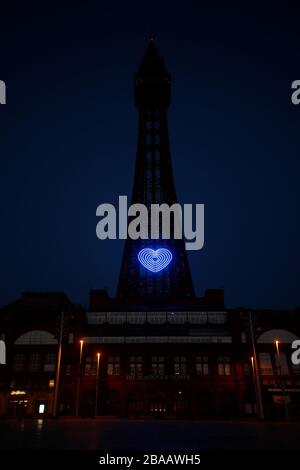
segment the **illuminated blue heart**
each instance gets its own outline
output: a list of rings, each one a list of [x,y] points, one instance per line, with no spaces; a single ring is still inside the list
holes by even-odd
[[[169,250],[165,248],[161,248],[154,250],[150,248],[143,248],[138,254],[138,259],[141,264],[147,269],[152,272],[155,273],[159,272],[168,266],[172,259],[172,254]]]

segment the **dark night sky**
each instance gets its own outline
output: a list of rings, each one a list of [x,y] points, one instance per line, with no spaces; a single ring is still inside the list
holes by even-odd
[[[99,241],[95,234],[97,205],[103,202],[116,202],[118,195],[131,193],[137,134],[137,113],[133,100],[133,75],[144,52],[149,34],[155,34],[160,51],[172,76],[172,103],[169,113],[169,126],[174,172],[179,201],[183,203],[204,203],[206,217],[204,250],[189,253],[195,287],[200,296],[207,287],[224,287],[227,306],[276,307],[294,307],[300,304],[299,214],[300,108],[291,104],[291,82],[300,78],[300,13],[287,4],[284,9],[265,7],[236,9],[208,6],[213,2],[150,2],[145,2],[70,2],[71,7],[45,6],[30,7],[2,9],[0,23],[0,78],[6,82],[8,104],[0,107],[0,199],[1,221],[0,264],[0,306],[16,299],[23,290],[32,288],[63,289],[76,302],[87,304],[88,289],[106,287],[113,296],[116,287],[123,245],[121,241]]]

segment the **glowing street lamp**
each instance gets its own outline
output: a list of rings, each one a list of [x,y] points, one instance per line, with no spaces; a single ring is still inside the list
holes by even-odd
[[[83,345],[84,341],[82,340],[80,340],[80,365],[82,361],[82,357]]]
[[[279,344],[279,340],[276,339],[275,342],[277,354],[277,356],[278,366],[277,364],[278,375],[282,375],[281,372],[281,364],[280,357]]]
[[[98,406],[99,387],[99,373],[100,357],[101,355],[98,351],[97,356],[97,363],[96,380],[96,389],[95,406],[95,417],[97,416]]]
[[[79,359],[78,376],[77,386],[76,405],[76,416],[80,415],[79,414],[79,410],[80,392],[81,376],[82,362],[83,350],[84,340],[81,339],[79,342],[80,344],[80,352]]]

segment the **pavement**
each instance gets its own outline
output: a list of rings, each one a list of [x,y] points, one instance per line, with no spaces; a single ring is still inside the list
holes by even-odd
[[[268,423],[252,421],[205,421],[167,420],[85,419],[54,420],[50,419],[11,419],[0,421],[0,450],[109,450],[113,451],[122,450],[132,451],[147,450],[172,451],[253,450],[299,450],[300,423]]]

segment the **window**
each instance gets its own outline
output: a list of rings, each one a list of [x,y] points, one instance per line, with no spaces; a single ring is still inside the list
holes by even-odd
[[[74,335],[73,333],[69,333],[68,336],[68,342],[69,344],[73,344],[74,339]]]
[[[252,365],[248,362],[250,361],[245,361],[244,364],[244,374],[247,376],[251,375]]]
[[[44,414],[45,412],[45,404],[40,404],[38,409],[38,413],[40,414]]]
[[[260,371],[262,375],[273,375],[273,370],[271,358],[271,354],[266,352],[260,352],[259,355]]]
[[[162,356],[152,356],[152,376],[158,377],[160,376],[164,376],[164,357]]]
[[[142,324],[146,322],[146,313],[144,312],[132,312],[127,315],[127,322],[131,324]]]
[[[199,375],[209,375],[209,371],[208,356],[197,356],[196,359],[196,374]]]
[[[35,403],[35,412],[39,414],[39,415],[43,415],[43,414],[47,413],[48,409],[48,403],[47,401],[43,401],[37,400]]]
[[[231,375],[231,361],[229,356],[219,356],[218,359],[218,375],[223,376],[227,376]]]
[[[138,377],[142,377],[142,357],[140,356],[131,356],[129,362],[129,375]]]
[[[286,353],[284,352],[279,352],[279,356],[276,352],[275,359],[277,375],[287,375],[289,374],[289,370]]]
[[[29,372],[39,372],[41,368],[41,364],[42,360],[41,354],[36,353],[32,353],[29,357],[29,363],[28,368]]]
[[[50,333],[46,331],[40,330],[32,330],[20,336],[15,342],[15,344],[20,345],[26,345],[53,344],[57,344],[57,339]]]
[[[44,368],[44,372],[54,372],[56,368],[56,354],[52,354],[52,353],[50,354],[46,354],[45,356],[44,365],[43,370]]]
[[[186,322],[187,320],[187,314],[183,312],[171,312],[169,313],[168,314],[168,322],[174,324],[182,324]]]
[[[97,357],[92,357],[88,356],[86,359],[85,366],[84,375],[87,376],[95,376],[97,372]]]
[[[188,314],[188,321],[193,324],[206,324],[207,322],[207,313],[205,312],[192,312]]]
[[[152,324],[161,324],[166,322],[166,313],[164,312],[148,312],[147,317],[147,321]]]
[[[109,356],[108,358],[107,371],[107,375],[119,375],[120,373],[120,356]]]
[[[65,374],[66,376],[70,376],[71,374],[72,369],[72,365],[69,363],[65,365]]]
[[[248,415],[252,415],[256,414],[256,404],[251,402],[246,402],[245,405],[245,413]]]
[[[187,372],[186,367],[186,357],[184,356],[175,356],[174,359],[174,374],[177,375],[186,375]]]
[[[210,312],[212,313],[208,313],[208,322],[212,324],[222,324],[226,323],[227,319],[227,314],[223,312]]]
[[[88,324],[102,324],[106,322],[106,313],[104,312],[87,312],[86,315]]]
[[[25,366],[25,354],[23,354],[17,353],[19,354],[15,354],[13,361],[13,369],[15,372],[19,372],[24,370]]]
[[[116,312],[118,313],[112,312],[108,312],[107,315],[107,320],[109,324],[122,324],[126,322],[126,313],[124,312]]]

